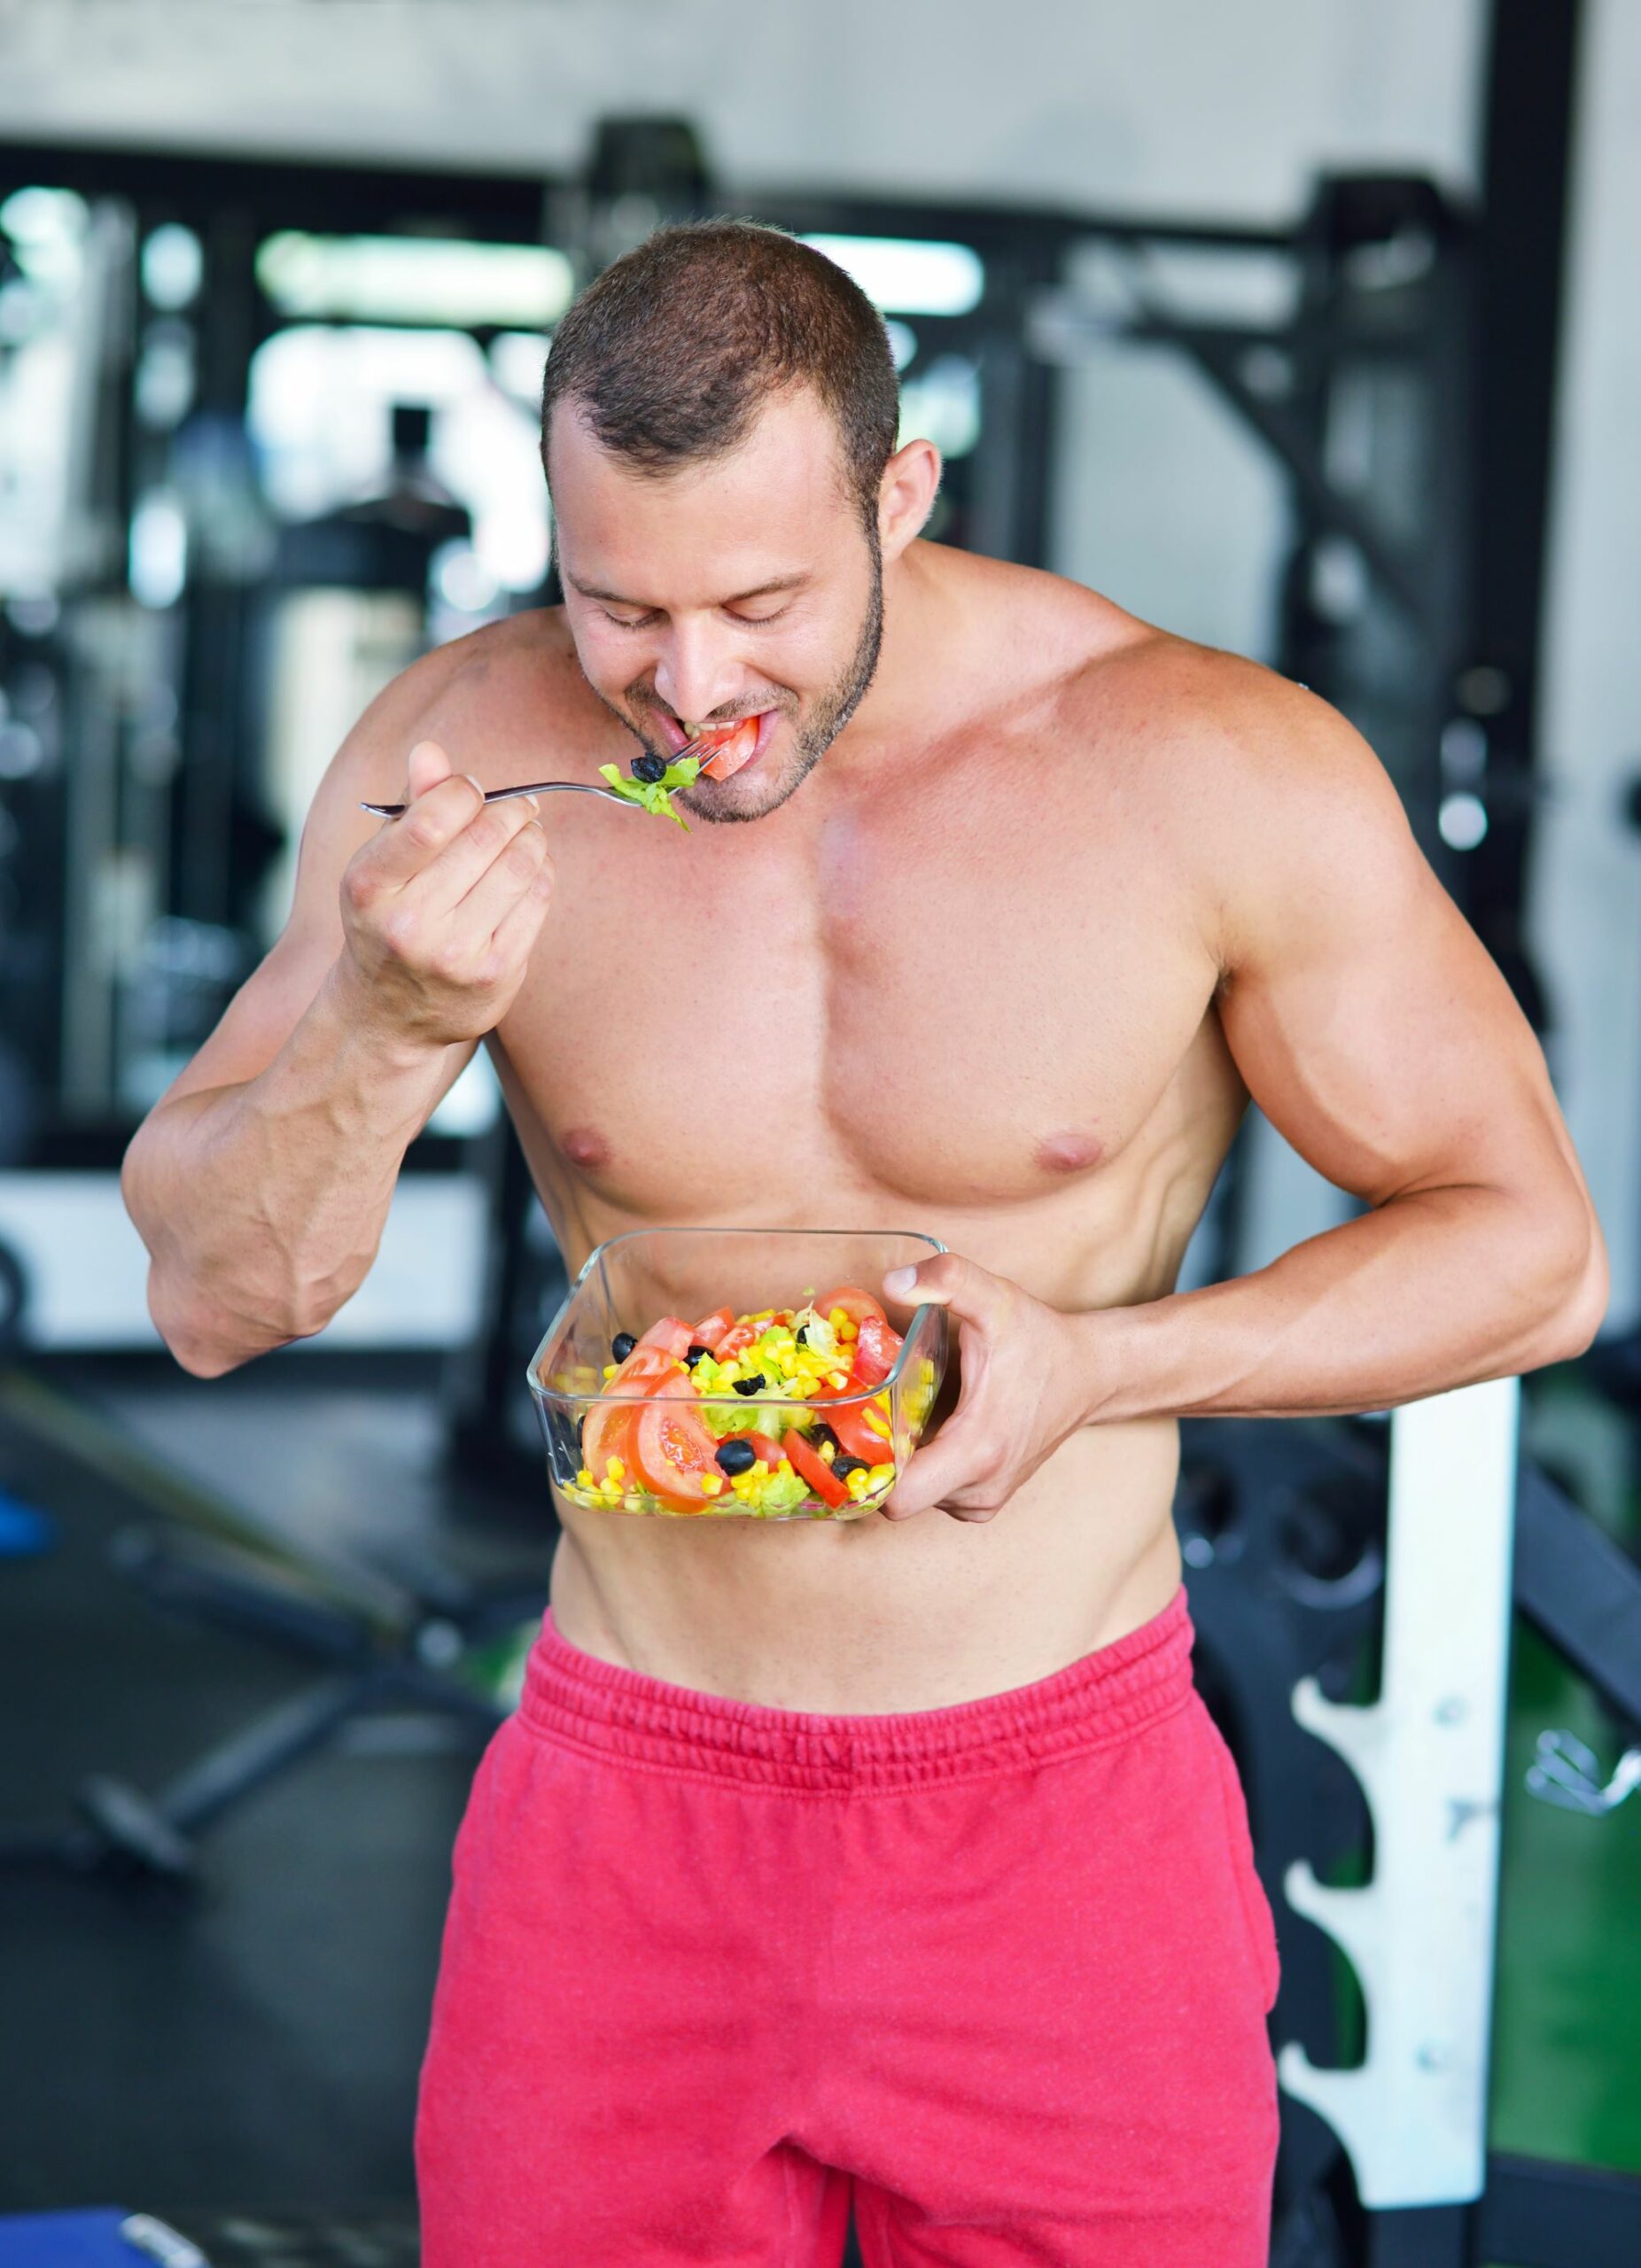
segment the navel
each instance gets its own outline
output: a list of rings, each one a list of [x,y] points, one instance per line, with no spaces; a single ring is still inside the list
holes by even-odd
[[[560,1138],[559,1146],[567,1159],[578,1167],[595,1170],[609,1165],[611,1153],[608,1141],[595,1127],[577,1126],[566,1130]]]
[[[1037,1163],[1046,1170],[1066,1173],[1081,1170],[1097,1162],[1103,1154],[1104,1146],[1096,1135],[1081,1130],[1063,1130],[1045,1136],[1037,1145],[1035,1154]]]

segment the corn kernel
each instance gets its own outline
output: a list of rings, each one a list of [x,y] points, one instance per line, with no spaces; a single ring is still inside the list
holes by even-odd
[[[872,1465],[869,1469],[867,1477],[869,1487],[876,1487],[893,1479],[896,1469],[892,1461]]]
[[[714,1497],[721,1489],[724,1484],[723,1476],[716,1474],[708,1474],[702,1477],[701,1487],[703,1495]]]
[[[612,1362],[603,1366],[602,1375],[606,1380],[615,1375],[619,1366]]]
[[[626,1467],[620,1457],[611,1456],[609,1461],[606,1469],[606,1479],[618,1482],[626,1478]]]
[[[859,1502],[865,1494],[867,1487],[867,1475],[864,1469],[857,1467],[850,1472],[845,1478],[845,1484],[852,1498]]]
[[[751,1471],[752,1474],[759,1478],[766,1478],[770,1469],[766,1459],[759,1458],[755,1460]]]
[[[589,1469],[584,1466],[578,1471],[576,1476],[577,1485],[583,1488],[590,1488],[595,1485],[592,1473]]]
[[[836,1388],[841,1389],[847,1386],[849,1375],[845,1371],[835,1370],[828,1374],[828,1382]]]
[[[830,1441],[820,1443],[820,1455],[828,1464],[834,1461],[837,1453],[835,1444]]]
[[[935,1374],[935,1366],[931,1359],[923,1359],[919,1365],[920,1378],[924,1384],[932,1383]]]
[[[793,1467],[789,1458],[783,1456],[780,1460],[776,1469],[777,1472],[782,1475],[791,1475],[793,1472]]]

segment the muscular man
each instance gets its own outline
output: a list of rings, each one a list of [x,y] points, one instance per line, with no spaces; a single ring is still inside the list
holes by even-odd
[[[851,2196],[870,2267],[1264,2268],[1277,2113],[1266,2020],[1278,1964],[1233,1767],[1194,1690],[1171,1503],[1180,1413],[1277,1415],[1373,1409],[1572,1355],[1590,1340],[1605,1297],[1601,1241],[1537,1046],[1492,964],[1418,854],[1387,776],[1338,714],[1267,671],[1156,631],[1083,586],[919,541],[940,469],[926,441],[898,447],[895,376],[881,322],[840,270],[776,232],[724,222],[658,235],[595,282],[559,329],[548,366],[543,430],[565,600],[435,650],[388,688],[346,740],[313,805],[288,929],[133,1144],[125,1186],[152,1257],[152,1309],[177,1358],[205,1378],[323,1328],[368,1271],[406,1147],[478,1044],[486,1045],[569,1267],[618,1231],[656,1223],[918,1228],[946,1243],[916,1285],[953,1315],[961,1393],[879,1516],[852,1524],[653,1520],[566,1508],[523,1704],[486,1751],[463,1828],[416,2129],[427,2268],[837,2262]],[[1248,1097],[1363,1212],[1248,1278],[1177,1295],[1180,1258]],[[575,796],[483,807],[478,790],[679,748],[692,726],[762,715],[751,762],[686,793],[689,833]],[[377,827],[358,805],[402,796],[407,816]]]

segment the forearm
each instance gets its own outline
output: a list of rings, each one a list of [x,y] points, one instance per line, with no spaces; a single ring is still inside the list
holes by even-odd
[[[1157,1415],[1275,1416],[1337,1414],[1388,1407],[1479,1379],[1510,1375],[1578,1351],[1592,1334],[1603,1304],[1605,1276],[1598,1234],[1587,1212],[1569,1206],[1552,1213],[1502,1189],[1466,1185],[1405,1195],[1295,1248],[1257,1274],[1134,1308],[1105,1311],[1078,1320],[1089,1340],[1089,1375],[1100,1382],[1090,1423]]]
[[[185,1368],[213,1376],[292,1340],[316,1333],[359,1285],[374,1258],[405,1152],[450,1080],[449,1048],[404,1045],[369,1028],[350,1004],[334,970],[275,1059],[253,1080],[184,1095],[156,1109],[128,1152],[122,1181],[127,1205],[151,1254],[150,1308],[163,1335]]]

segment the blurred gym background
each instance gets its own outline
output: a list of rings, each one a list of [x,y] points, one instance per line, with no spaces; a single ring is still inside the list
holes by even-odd
[[[1385,757],[1426,848],[1540,1030],[1613,1248],[1614,1305],[1592,1355],[1526,1386],[1482,2198],[1365,2196],[1340,2132],[1287,2092],[1273,2261],[1609,2268],[1641,2259],[1641,1803],[1621,1800],[1641,1766],[1641,676],[1633,614],[1641,583],[1641,12],[1628,0],[800,0],[755,14],[712,0],[0,0],[0,2261],[57,2260],[40,2213],[156,2214],[214,2263],[413,2262],[411,2116],[455,1832],[478,1747],[509,1701],[544,1597],[554,1522],[521,1371],[564,1278],[481,1057],[411,1151],[376,1271],[323,1338],[206,1386],[158,1347],[116,1174],[128,1135],[279,929],[300,820],[320,772],[367,700],[425,647],[553,596],[534,408],[548,338],[578,284],[663,218],[729,210],[798,230],[850,267],[890,319],[911,432],[945,452],[938,539],[1059,570],[1172,630],[1260,657],[1336,701]],[[1356,1972],[1282,1887],[1295,1860],[1336,1887],[1372,1878],[1373,1828],[1357,1782],[1292,1715],[1294,1684],[1371,1700],[1385,1609],[1387,1425],[1191,1427],[1179,1507],[1204,1688],[1240,1757],[1285,1962],[1273,2033],[1323,2069],[1359,2063],[1373,2026]],[[1245,1270],[1342,1215],[1342,1201],[1253,1119],[1191,1252],[1191,1280]]]

